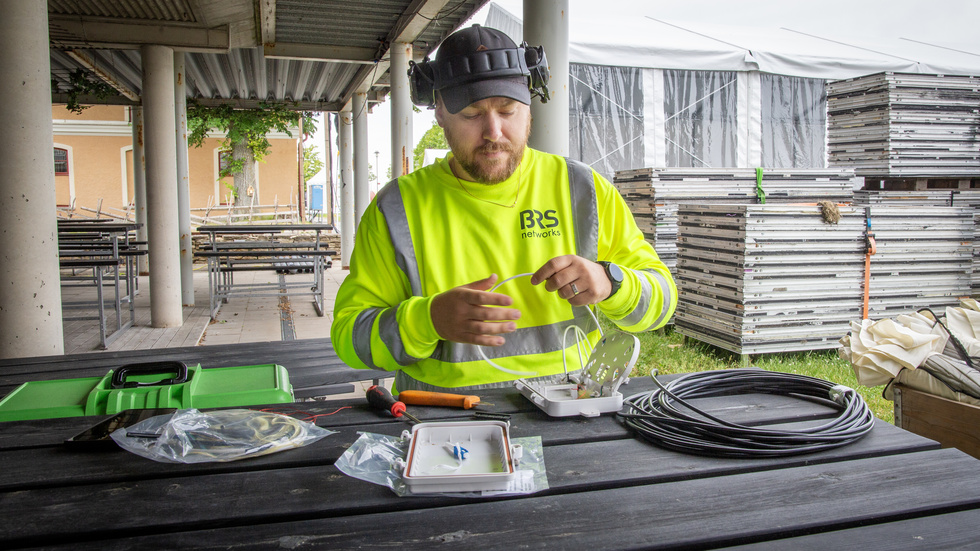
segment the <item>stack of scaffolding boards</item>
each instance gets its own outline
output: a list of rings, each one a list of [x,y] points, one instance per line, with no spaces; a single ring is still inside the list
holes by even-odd
[[[677,209],[680,204],[742,203],[749,204],[760,202],[756,170],[748,168],[697,169],[693,168],[644,168],[616,172],[613,182],[627,202],[640,229],[669,269],[673,272],[677,257]],[[851,169],[764,169],[761,188],[767,203],[814,203],[821,201],[851,203],[854,175]]]
[[[859,206],[886,205],[897,206],[950,206],[965,207],[971,209],[973,213],[974,224],[971,281],[972,296],[976,296],[980,291],[980,189],[931,189],[926,190],[891,191],[887,190],[859,190],[854,192],[854,205]]]
[[[863,210],[845,206],[838,208],[841,217],[837,224],[826,223],[819,207],[784,205],[704,205],[684,204],[678,210],[678,258],[675,278],[679,291],[679,301],[674,318],[675,328],[682,334],[739,354],[747,354],[835,348],[841,336],[847,333],[850,321],[861,318],[865,245],[864,237],[865,221]]]
[[[957,306],[960,299],[971,296],[974,237],[974,210],[969,207],[871,206],[866,209],[870,214],[871,228],[876,238],[877,252],[871,258],[870,318],[879,319],[913,312],[922,308],[931,308],[939,312],[947,306]]]
[[[830,83],[828,87],[828,127],[829,159],[831,166],[852,167],[859,176],[944,178],[949,177],[976,177],[980,167],[980,77],[897,73],[885,72]]]
[[[963,206],[976,209],[980,204],[980,189],[933,189],[924,190],[854,190],[854,204],[861,206],[879,205],[936,206]]]
[[[678,257],[675,275],[680,297],[673,324],[681,334],[742,355],[836,348],[851,322],[863,318],[867,215],[876,236],[877,253],[871,257],[869,277],[869,318],[878,319],[913,312],[924,307],[941,309],[970,294],[973,218],[971,209],[944,207],[869,207],[837,206],[840,218],[837,224],[826,222],[820,207],[800,205],[682,205],[678,209]]]

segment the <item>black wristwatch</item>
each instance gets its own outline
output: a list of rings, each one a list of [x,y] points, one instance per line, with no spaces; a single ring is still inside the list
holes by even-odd
[[[622,269],[617,265],[608,261],[599,261],[598,264],[602,265],[611,284],[611,291],[608,298],[616,294],[621,287],[624,277]]]

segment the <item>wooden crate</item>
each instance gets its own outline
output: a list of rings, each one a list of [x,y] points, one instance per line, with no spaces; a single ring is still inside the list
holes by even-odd
[[[916,390],[897,383],[894,387],[894,408],[896,425],[915,434],[935,440],[945,447],[953,447],[980,459],[980,407],[951,400]]]

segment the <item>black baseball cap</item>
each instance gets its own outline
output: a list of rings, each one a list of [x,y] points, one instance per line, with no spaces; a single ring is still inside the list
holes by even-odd
[[[491,67],[473,67],[465,57],[479,52],[489,50],[513,50],[517,53],[517,46],[511,38],[499,30],[478,25],[474,25],[456,32],[445,39],[438,49],[436,61],[439,65],[445,67],[464,68],[469,71],[469,78],[463,74],[454,75],[444,86],[437,88],[448,111],[454,114],[473,103],[491,97],[506,97],[529,105],[531,100],[526,67],[520,68],[516,66],[504,71]],[[484,72],[495,75],[480,79],[479,75]]]

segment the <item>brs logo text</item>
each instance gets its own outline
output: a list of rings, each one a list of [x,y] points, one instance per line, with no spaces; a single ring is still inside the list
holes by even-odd
[[[559,224],[559,220],[556,216],[556,210],[547,210],[543,212],[529,209],[520,212],[521,228],[522,232],[521,237],[525,239],[530,238],[542,238],[557,237],[561,236],[561,232],[556,228]]]
[[[537,228],[542,229],[553,228],[559,225],[559,220],[555,217],[556,210],[547,210],[543,212],[536,210],[525,210],[520,212],[521,225],[521,229],[524,230]]]

